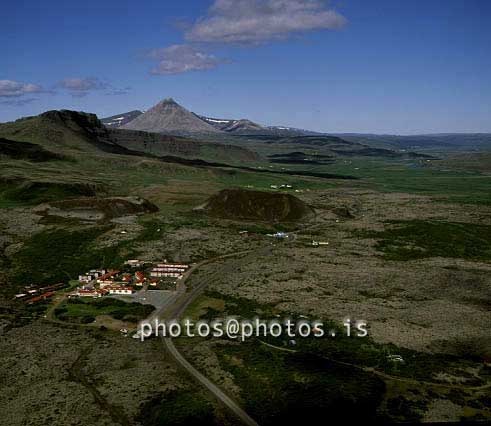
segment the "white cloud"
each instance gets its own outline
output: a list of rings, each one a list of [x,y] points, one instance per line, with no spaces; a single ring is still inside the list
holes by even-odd
[[[206,17],[199,19],[185,35],[186,40],[194,42],[244,43],[251,44],[286,38],[292,34],[316,30],[337,29],[345,25],[346,19],[334,10],[328,8],[325,1],[319,0],[215,0]]]
[[[82,97],[86,96],[90,92],[96,90],[107,89],[108,85],[97,78],[66,78],[59,82],[58,86],[69,91],[73,96],[78,97]]]
[[[107,82],[94,77],[87,78],[65,78],[56,85],[69,91],[72,96],[77,97],[84,97],[93,91],[106,90],[105,95],[123,95],[129,93],[131,89],[130,87],[118,88]]]
[[[0,80],[0,97],[12,98],[15,97],[20,97],[28,94],[41,93],[45,91],[40,85],[29,83],[24,83],[11,80]]]
[[[229,61],[218,58],[211,54],[205,53],[190,45],[173,45],[163,48],[150,50],[146,56],[158,60],[158,64],[151,70],[151,74],[160,75],[178,74],[193,71],[214,69],[218,65]]]

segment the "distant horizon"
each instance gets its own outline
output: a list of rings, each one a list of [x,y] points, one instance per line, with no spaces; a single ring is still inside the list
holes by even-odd
[[[420,136],[432,136],[459,135],[474,135],[482,134],[486,135],[491,134],[491,131],[486,132],[486,131],[481,132],[469,131],[446,132],[424,133],[384,133],[356,131],[321,131],[293,126],[287,123],[279,124],[258,123],[257,124],[274,127],[282,127],[315,132],[330,135],[338,135],[383,136],[399,136],[403,137]],[[106,118],[123,114],[134,111],[144,112],[151,108],[155,104],[145,108],[135,108],[113,114],[110,114],[102,116],[91,111],[77,110],[71,110],[72,111],[95,114],[99,120]],[[198,115],[209,118],[237,120],[249,118],[245,117],[212,116],[208,114],[189,110]],[[8,121],[11,122],[21,119],[33,116],[36,116],[53,109],[48,109],[37,114],[21,116]],[[53,110],[69,110],[71,109],[62,107]],[[177,101],[175,102],[187,109],[186,106]],[[0,124],[8,122],[6,121],[0,121]]]
[[[212,117],[246,118],[263,125],[286,126],[326,133],[413,135],[451,133],[491,133],[491,25],[491,2],[484,0],[431,0],[423,2],[399,2],[380,0],[374,4],[357,0],[339,2],[319,0],[189,0],[185,2],[144,0],[137,5],[129,0],[85,1],[83,5],[57,0],[41,4],[33,0],[27,0],[21,4],[9,2],[3,9],[8,18],[0,30],[3,42],[0,63],[0,123],[54,109],[65,109],[91,112],[104,117],[136,109],[147,109],[161,99],[172,96],[188,110]]]

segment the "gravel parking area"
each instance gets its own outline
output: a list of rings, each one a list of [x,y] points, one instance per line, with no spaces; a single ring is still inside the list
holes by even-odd
[[[108,296],[120,300],[131,303],[140,303],[146,305],[153,305],[156,309],[160,309],[166,305],[172,298],[176,292],[168,290],[146,290],[142,289],[142,290],[136,292],[131,295],[116,295]]]

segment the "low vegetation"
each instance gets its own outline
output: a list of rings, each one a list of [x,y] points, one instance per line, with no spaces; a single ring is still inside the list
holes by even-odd
[[[469,373],[475,365],[476,359],[408,350],[392,344],[377,344],[369,337],[347,337],[343,332],[343,326],[324,319],[324,331],[336,330],[336,337],[304,338],[298,337],[292,345],[291,338],[284,335],[277,337],[250,338],[239,344],[234,341],[221,339],[219,344],[211,343],[214,352],[218,357],[221,368],[232,375],[234,384],[240,388],[247,412],[262,424],[285,424],[292,420],[312,422],[316,419],[328,416],[330,420],[375,421],[422,421],[422,415],[427,409],[427,401],[432,398],[447,398],[447,382],[438,378],[452,375],[463,387],[455,386],[451,391],[463,406],[472,404],[473,396],[465,388],[471,386],[483,386],[486,382],[486,370],[479,375]],[[249,317],[256,315],[263,319],[274,318],[278,315],[272,305],[262,305],[250,300],[208,291],[190,307],[190,314],[209,320],[230,315]],[[404,362],[392,361],[390,356],[397,354]],[[363,417],[358,419],[358,413],[363,413]],[[405,389],[401,395],[398,389]],[[481,403],[479,409],[485,408]]]
[[[41,162],[65,159],[65,157],[59,154],[54,153],[47,150],[38,145],[27,142],[21,142],[13,141],[4,138],[0,138],[0,156],[4,156],[18,160],[26,160],[36,162]]]
[[[210,402],[203,398],[202,393],[196,390],[187,389],[185,390],[176,390],[163,394],[158,395],[150,400],[141,405],[140,413],[138,419],[143,426],[158,426],[162,425],[175,426],[179,425],[200,426],[211,426],[216,425],[213,413],[213,407]]]
[[[307,356],[318,356],[332,362],[345,363],[362,368],[374,368],[379,371],[396,376],[425,381],[432,381],[437,374],[451,371],[458,377],[458,371],[466,367],[472,367],[474,361],[479,361],[482,357],[470,354],[465,358],[442,354],[431,354],[410,350],[391,344],[377,344],[369,336],[356,338],[354,324],[352,328],[352,335],[348,338],[344,326],[326,318],[322,320],[325,335],[321,338],[310,337],[304,338],[296,338],[294,347],[289,345],[291,338],[284,333],[278,337],[266,336],[259,339],[264,342],[276,346],[292,349]],[[228,316],[236,316],[250,319],[256,315],[260,318],[267,320],[284,318],[282,313],[274,308],[274,304],[259,304],[247,298],[234,297],[215,292],[208,291],[190,309],[195,315],[199,313],[201,319],[211,320]],[[406,361],[402,363],[395,363],[387,359],[390,354],[398,354]],[[481,385],[482,381],[475,376],[473,385]],[[303,318],[289,315],[293,322],[297,322]],[[328,335],[332,330],[336,333],[335,338]],[[212,300],[214,303],[205,303]]]
[[[114,246],[102,248],[95,248],[92,243],[98,237],[110,229],[110,226],[96,226],[70,230],[61,228],[45,230],[36,234],[26,241],[21,249],[11,257],[11,281],[15,284],[21,285],[36,284],[52,284],[56,282],[65,282],[77,277],[82,272],[94,267],[114,267],[123,263],[124,259],[119,253],[120,246]]]
[[[261,424],[268,425],[302,423],[313,424],[318,423],[321,418],[333,423],[352,421],[365,423],[376,418],[376,410],[384,395],[384,382],[375,377],[348,367],[337,366],[316,356],[305,354],[290,353],[273,349],[252,341],[234,345],[222,345],[216,349],[222,367],[233,375],[235,383],[241,387],[247,412]]]
[[[44,181],[32,181],[28,180],[17,182],[9,181],[5,180],[2,184],[0,181],[0,207],[6,207],[29,206],[36,205],[43,202],[55,201],[73,197],[90,197],[96,194],[95,189],[89,185],[83,184]]]
[[[143,305],[139,303],[130,303],[112,298],[92,299],[84,299],[76,298],[69,300],[55,310],[55,316],[59,319],[63,321],[79,323],[92,323],[100,315],[108,315],[118,320],[135,323],[147,317],[154,309],[151,305]]]
[[[24,291],[26,284],[47,285],[71,280],[93,268],[118,268],[129,258],[157,259],[189,263],[226,253],[250,251],[245,257],[199,267],[187,283],[190,288],[206,279],[211,289],[189,306],[190,317],[211,320],[227,316],[272,319],[289,312],[324,315],[326,327],[339,331],[337,338],[252,338],[241,344],[221,339],[178,339],[178,345],[190,362],[234,397],[261,424],[366,423],[376,421],[422,421],[434,401],[453,402],[468,416],[489,415],[486,383],[490,378],[490,369],[482,364],[490,356],[482,327],[489,304],[487,271],[481,262],[455,266],[455,274],[446,274],[456,258],[484,262],[491,260],[491,227],[487,205],[491,205],[491,177],[487,175],[489,159],[479,158],[477,168],[458,167],[429,157],[401,155],[347,143],[338,138],[316,137],[279,143],[241,138],[233,143],[255,148],[261,155],[246,165],[231,161],[231,166],[203,162],[232,160],[235,149],[215,158],[223,146],[206,144],[194,155],[171,137],[162,151],[135,155],[129,138],[126,150],[114,145],[94,116],[53,113],[0,126],[0,134],[8,139],[0,156],[0,214],[6,223],[0,223],[0,289]],[[30,412],[30,402],[39,396],[31,385],[33,374],[59,372],[59,380],[46,388],[66,383],[66,371],[52,368],[63,364],[80,373],[93,388],[120,401],[121,412],[131,405],[131,421],[147,426],[166,424],[212,425],[223,420],[221,409],[198,387],[171,378],[178,369],[167,365],[160,342],[152,338],[144,344],[92,327],[79,326],[93,323],[119,329],[121,321],[134,323],[152,313],[153,307],[124,301],[131,298],[71,299],[55,307],[55,318],[72,323],[68,328],[42,320],[53,299],[27,304],[8,295],[0,318],[26,330],[2,329],[9,342],[5,354],[6,373],[21,358],[25,387],[10,408]],[[366,338],[345,338],[328,304],[369,314],[370,324],[393,323],[394,332]],[[135,209],[114,199],[128,196],[146,198],[160,208]],[[90,391],[62,390],[63,401],[71,404],[70,396],[87,395],[87,413],[95,412]],[[89,352],[75,360],[75,349],[87,350],[88,332],[99,332],[92,359]],[[293,230],[299,237],[287,244],[262,235]],[[451,330],[436,327],[441,323],[452,324],[459,313],[466,312],[465,327]],[[92,225],[79,211],[99,211],[105,218]],[[68,355],[56,361],[44,347],[65,349]],[[208,204],[209,215],[192,210],[222,189]],[[49,416],[53,395],[39,400]],[[302,221],[312,215],[311,205],[316,207],[317,218],[304,228]],[[53,206],[51,212],[29,207],[46,202]],[[111,350],[119,355],[108,363],[100,362]],[[309,243],[314,238],[330,245],[314,248]],[[436,262],[401,262],[441,256]],[[37,337],[37,351],[24,351]],[[426,286],[426,277],[434,279],[432,293]],[[453,205],[445,212],[450,200],[475,206]],[[176,284],[166,283],[152,288],[173,288]],[[121,347],[127,350],[124,364],[121,358]],[[404,361],[396,362],[389,356],[397,354]],[[462,342],[455,339],[457,331],[466,339]],[[38,145],[26,147],[14,139]],[[63,335],[55,345],[48,343]]]
[[[376,248],[384,253],[385,259],[404,261],[432,257],[443,257],[460,258],[472,260],[491,260],[491,226],[466,223],[453,223],[447,222],[414,220],[412,221],[402,221],[390,223],[389,227],[383,231],[367,232],[363,233],[364,236],[377,239]]]

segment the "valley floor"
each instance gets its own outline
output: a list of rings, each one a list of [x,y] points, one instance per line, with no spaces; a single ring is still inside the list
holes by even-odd
[[[78,275],[94,268],[121,268],[127,259],[144,259],[150,263],[169,262],[199,264],[185,281],[189,291],[202,286],[204,290],[183,315],[206,320],[232,315],[249,319],[300,318],[319,319],[339,331],[347,317],[368,322],[367,338],[279,338],[251,339],[241,343],[227,339],[178,338],[174,342],[178,351],[199,371],[220,388],[261,425],[315,422],[315,418],[329,416],[331,420],[393,422],[491,420],[491,339],[488,326],[491,322],[491,214],[488,157],[471,158],[472,171],[459,170],[455,159],[425,164],[413,159],[333,158],[314,167],[268,162],[265,155],[288,154],[301,148],[263,143],[261,162],[246,164],[247,169],[166,162],[154,157],[98,151],[89,139],[66,138],[67,146],[58,143],[63,134],[49,131],[54,140],[35,139],[48,149],[60,148],[55,157],[32,147],[36,160],[0,156],[0,393],[0,417],[10,425],[153,425],[167,424],[236,425],[234,416],[179,367],[157,338],[141,342],[118,331],[118,327],[136,327],[136,323],[112,317],[123,308],[115,302],[66,307],[61,288],[52,299],[29,305],[13,298],[30,285],[77,284]],[[297,222],[264,222],[269,212],[261,211],[255,220],[238,219],[252,210],[245,199],[243,211],[217,208],[220,218],[201,208],[211,196],[226,188],[289,193],[308,205],[299,211],[310,213]],[[321,146],[300,147],[324,162]],[[15,131],[23,122],[13,124],[7,136],[28,137]],[[331,175],[353,176],[360,179],[333,179]],[[276,211],[288,213],[288,202]],[[140,316],[149,306],[134,309]],[[82,142],[91,148],[77,151]]]
[[[251,340],[241,344],[223,339],[178,339],[177,346],[191,363],[244,406],[260,424],[278,424],[285,420],[285,405],[278,398],[295,403],[295,410],[333,411],[333,398],[315,396],[320,389],[334,389],[345,406],[363,407],[364,413],[377,419],[432,421],[490,418],[491,342],[489,335],[491,289],[489,241],[482,241],[491,229],[491,207],[453,204],[426,196],[397,193],[384,193],[347,186],[330,189],[306,191],[296,195],[315,208],[316,216],[307,223],[286,226],[292,242],[275,240],[265,234],[275,231],[270,225],[214,219],[195,213],[182,205],[197,205],[208,193],[196,193],[192,185],[175,192],[172,186],[148,187],[142,194],[162,208],[160,212],[114,220],[95,234],[90,250],[112,246],[150,260],[165,258],[186,262],[197,261],[225,253],[253,249],[250,254],[201,266],[188,280],[191,287],[207,280],[206,292],[190,307],[189,313],[197,319],[229,314],[247,317],[306,316],[341,324],[345,317],[367,320],[370,335],[364,340],[336,339],[320,343],[308,338],[291,347],[282,339],[270,341]],[[37,312],[26,312],[5,298],[0,352],[3,398],[0,411],[10,424],[159,424],[163,420],[175,425],[203,415],[212,423],[233,424],[233,418],[169,360],[155,339],[144,343],[99,329],[48,323]],[[3,226],[2,239],[9,265],[15,266],[16,256],[29,241],[28,235],[54,226],[28,208],[0,210]],[[68,232],[101,226],[93,223],[62,224]],[[387,354],[400,354],[405,364],[397,365],[387,361]],[[434,244],[442,232],[454,236],[442,242],[444,248]],[[424,232],[417,233],[403,231],[413,225]],[[185,414],[180,407],[185,403],[193,408]],[[312,240],[330,243],[312,247]],[[269,246],[268,254],[254,249]],[[451,258],[441,254],[445,253],[459,253]],[[360,392],[361,380],[367,388]],[[161,235],[151,232],[161,228]]]

